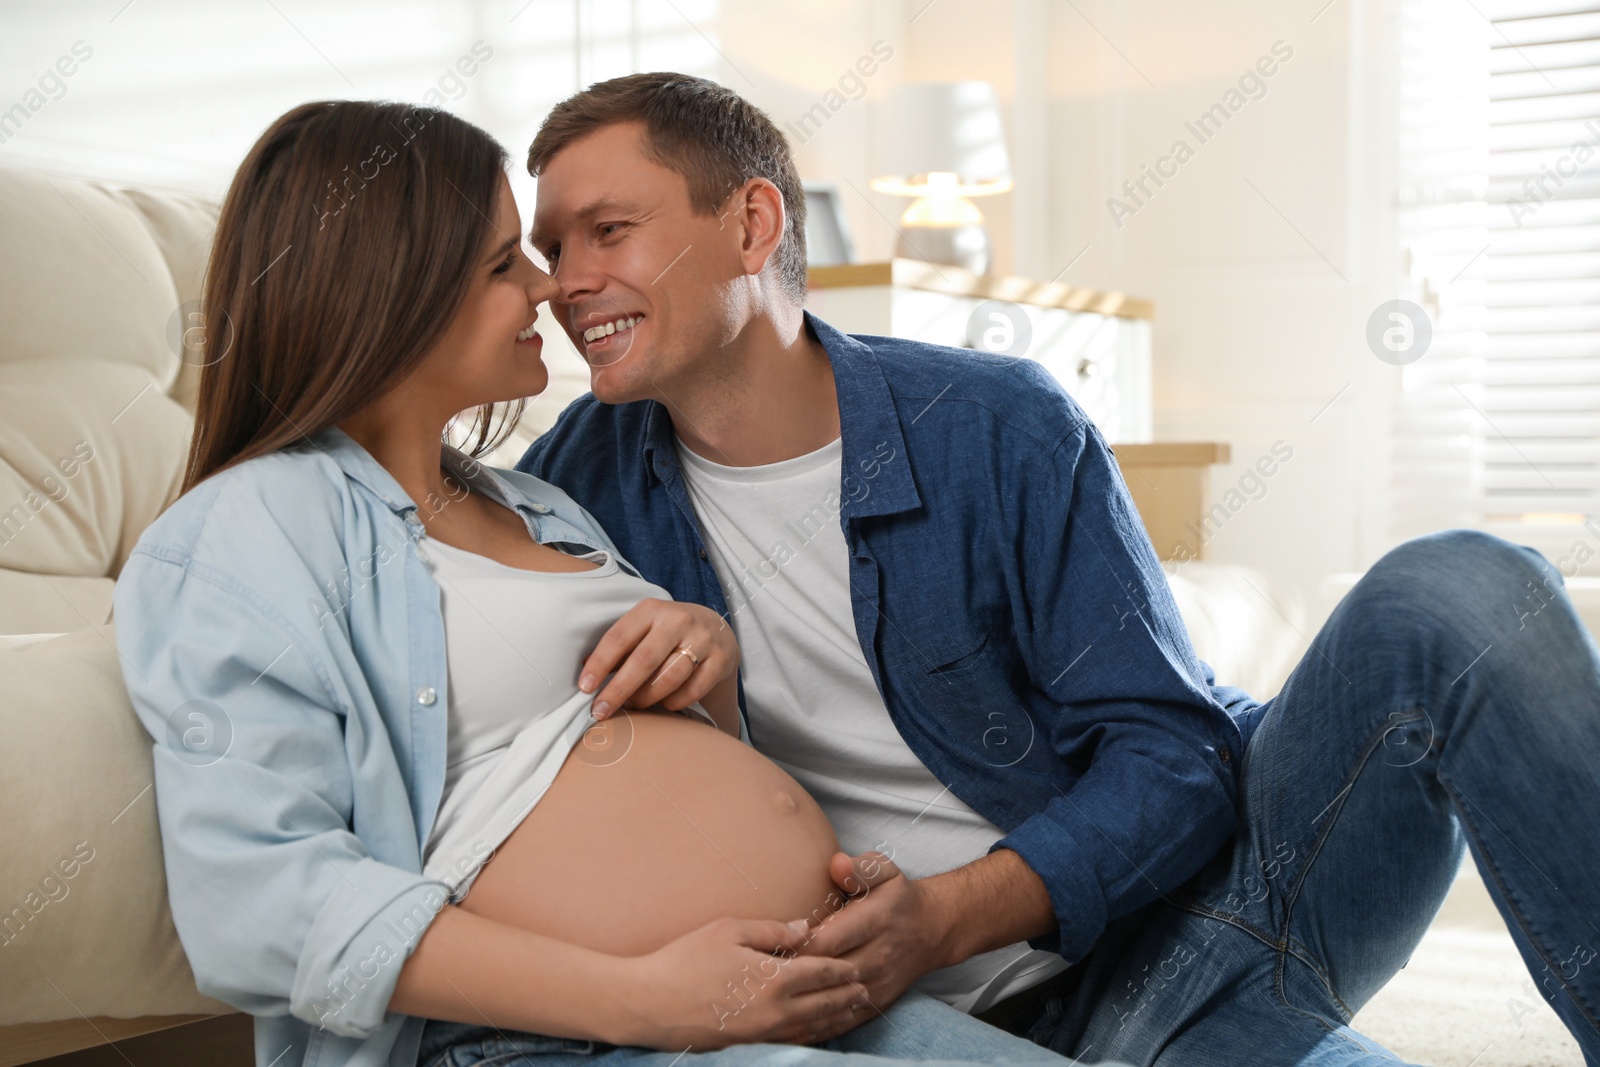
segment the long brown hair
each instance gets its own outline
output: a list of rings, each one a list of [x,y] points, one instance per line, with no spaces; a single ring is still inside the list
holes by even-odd
[[[230,186],[221,211],[203,291],[204,362],[183,491],[218,471],[300,440],[356,412],[403,379],[438,341],[462,304],[491,228],[498,187],[508,161],[505,151],[487,132],[445,111],[400,103],[325,100],[297,106],[273,123],[252,147]],[[524,399],[503,409],[500,430],[490,438],[496,404],[479,406],[469,434],[477,433],[469,454],[479,457],[505,440],[521,416]]]

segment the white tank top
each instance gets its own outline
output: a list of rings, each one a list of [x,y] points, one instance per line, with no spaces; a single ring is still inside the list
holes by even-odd
[[[580,556],[600,566],[579,572],[544,572],[515,568],[423,535],[418,550],[440,586],[447,659],[447,766],[440,808],[423,852],[424,875],[447,883],[455,901],[465,897],[481,865],[536,804],[591,723],[592,696],[577,689],[581,665],[611,625],[643,598],[672,599],[664,589],[624,571],[610,553],[600,549]],[[585,759],[608,760],[609,728],[601,725],[585,743]],[[696,704],[690,710],[710,724],[713,720]]]

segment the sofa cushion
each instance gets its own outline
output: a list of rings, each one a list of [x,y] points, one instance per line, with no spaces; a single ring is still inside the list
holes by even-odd
[[[62,359],[45,362],[0,362],[0,567],[28,573],[96,578],[115,577],[144,528],[175,498],[181,483],[191,429],[190,414],[163,392],[148,370],[140,366],[80,359]]]
[[[77,577],[20,572],[0,567],[0,635],[59,634],[110,622],[113,603],[114,580],[101,577]]]
[[[198,307],[210,248],[220,205],[214,201],[180,194],[128,189],[119,193],[141,213],[145,226],[165,259],[180,307],[187,311]],[[201,366],[195,353],[191,351],[179,357],[182,361],[168,393],[190,412],[194,412]],[[193,321],[181,313],[178,322],[167,321],[167,339],[169,350],[183,351],[182,334],[174,328],[188,325]]]
[[[0,362],[45,361],[90,357],[146,369],[163,394],[172,384],[181,364],[167,340],[169,320],[181,304],[172,273],[144,215],[126,194],[92,182],[0,167],[0,275]]]
[[[230,1011],[229,1007],[198,992],[171,919],[156,820],[150,740],[133,711],[124,684],[112,626],[102,626],[61,635],[0,638],[0,676],[7,678],[7,699],[0,703],[0,727],[12,757],[0,779],[0,810],[7,813],[6,863],[0,866],[0,949],[7,964],[0,968],[0,1025],[90,1016],[130,1017]]]
[[[1276,695],[1306,650],[1306,608],[1295,588],[1286,581],[1249,566],[1197,561],[1182,563],[1171,561],[1164,564],[1173,595],[1198,656],[1213,667],[1217,683],[1238,687],[1262,702]]]

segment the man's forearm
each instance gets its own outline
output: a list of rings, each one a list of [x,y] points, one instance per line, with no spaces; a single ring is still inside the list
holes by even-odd
[[[941,959],[938,966],[951,966],[978,954],[1056,930],[1058,923],[1044,882],[1013,849],[1000,848],[962,867],[921,880],[921,886],[932,894],[940,933]]]

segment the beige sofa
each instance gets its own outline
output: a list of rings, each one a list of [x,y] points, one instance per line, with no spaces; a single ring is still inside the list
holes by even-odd
[[[153,797],[149,743],[124,692],[111,618],[112,584],[140,532],[177,495],[191,427],[198,368],[182,359],[217,205],[197,198],[0,168],[0,458],[0,668],[9,684],[0,719],[7,743],[0,754],[0,818],[6,827],[6,862],[0,865],[0,1067],[232,1010],[197,992],[168,911]],[[1175,570],[1173,586],[1197,647],[1224,679],[1261,695],[1274,692],[1304,647],[1305,614],[1292,596],[1262,573],[1193,562]],[[561,338],[546,347],[556,385],[531,408],[516,436],[490,460],[507,464],[583,385],[582,366]]]
[[[196,990],[168,912],[151,785],[150,743],[126,699],[110,619],[113,581],[143,528],[175,497],[182,475],[198,371],[177,358],[167,333],[181,305],[196,298],[217,207],[199,200],[0,168],[0,394],[0,662],[11,689],[2,714],[6,738],[0,798],[8,845],[0,879],[0,1026],[0,1063],[7,1064],[156,1027],[160,1018],[230,1011]]]

